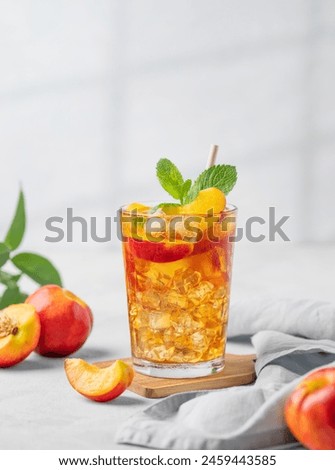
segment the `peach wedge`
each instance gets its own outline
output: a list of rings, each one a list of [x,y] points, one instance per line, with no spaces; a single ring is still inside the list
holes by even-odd
[[[39,317],[33,306],[26,304],[16,304],[6,308],[0,312],[0,367],[10,367],[24,360],[36,347],[38,343],[41,329]]]
[[[190,203],[179,208],[179,213],[187,214],[204,215],[208,213],[208,211],[212,210],[214,214],[220,213],[225,209],[226,205],[226,198],[223,192],[216,188],[212,187],[200,191],[198,195],[194,201]]]
[[[134,372],[131,366],[120,360],[116,360],[111,366],[104,368],[100,368],[94,365],[90,364],[83,360],[75,359],[65,359],[64,366],[67,377],[72,387],[79,393],[89,399],[100,402],[106,402],[114,399],[124,392],[133,380]]]

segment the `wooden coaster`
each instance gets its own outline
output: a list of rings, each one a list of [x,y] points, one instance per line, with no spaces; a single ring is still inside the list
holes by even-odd
[[[254,367],[255,355],[240,355],[226,354],[225,358],[226,364],[223,371],[209,376],[189,379],[185,378],[176,379],[151,377],[136,372],[132,383],[128,389],[139,395],[148,398],[162,398],[177,393],[189,391],[194,391],[218,389],[234,386],[249,384],[255,380],[255,369]],[[99,362],[96,365],[103,368],[111,365],[115,360]],[[121,359],[128,363],[132,362],[130,358]]]

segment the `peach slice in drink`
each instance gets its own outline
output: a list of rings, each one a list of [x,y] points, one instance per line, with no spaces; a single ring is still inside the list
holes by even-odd
[[[137,257],[142,259],[159,263],[173,262],[184,258],[192,253],[193,247],[192,243],[185,243],[181,241],[177,241],[165,243],[163,242],[142,241],[131,238],[129,241],[129,246],[132,253]]]

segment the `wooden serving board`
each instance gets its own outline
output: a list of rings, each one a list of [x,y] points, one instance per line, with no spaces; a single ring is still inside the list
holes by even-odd
[[[148,398],[162,398],[177,393],[188,391],[194,391],[218,389],[252,383],[255,379],[255,370],[254,365],[255,359],[255,355],[240,355],[226,354],[225,359],[226,363],[223,371],[209,376],[189,379],[185,378],[174,379],[166,378],[158,378],[149,376],[136,372],[132,383],[129,387],[130,390],[141,396]],[[99,362],[95,364],[102,368],[110,366],[115,360]],[[128,363],[132,362],[130,358],[121,359]]]

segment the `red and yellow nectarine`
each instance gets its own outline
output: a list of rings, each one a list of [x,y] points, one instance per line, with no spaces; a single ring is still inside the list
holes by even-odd
[[[305,446],[311,449],[318,450],[335,450],[335,367],[328,367],[316,371],[310,374],[297,386],[288,399],[285,406],[285,418],[288,426],[294,436]]]
[[[72,387],[78,392],[87,398],[95,401],[102,402],[110,401],[123,393],[133,380],[134,372],[131,366],[120,360],[115,361],[111,366],[104,368],[100,368],[81,359],[66,359],[64,364],[67,377]]]
[[[41,329],[39,317],[32,305],[24,304],[16,304],[8,307],[0,312],[0,367],[10,367],[24,360],[36,347],[38,343]]]
[[[33,305],[40,318],[41,324],[41,333],[36,352],[42,355],[52,357],[59,357],[66,356],[78,350],[84,343],[90,334],[93,324],[93,316],[91,311],[87,304],[71,292],[56,285],[47,285],[40,288],[26,299],[26,303]]]

